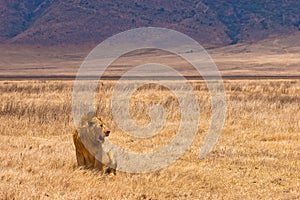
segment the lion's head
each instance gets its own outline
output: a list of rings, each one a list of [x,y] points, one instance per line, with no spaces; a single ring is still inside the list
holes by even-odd
[[[110,132],[107,128],[105,124],[103,122],[101,118],[97,117],[94,117],[88,121],[87,124],[87,129],[91,130],[91,132],[95,133],[96,139],[97,140],[100,142],[104,142],[104,138],[108,136],[109,136]]]
[[[80,123],[78,130],[78,134],[81,140],[87,149],[93,153],[97,152],[99,148],[99,145],[105,141],[105,137],[109,136],[110,132],[104,123],[101,118],[97,117],[95,113],[89,113],[84,117],[83,117]]]

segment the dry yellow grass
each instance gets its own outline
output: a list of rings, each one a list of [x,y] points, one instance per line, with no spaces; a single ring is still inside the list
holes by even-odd
[[[195,139],[189,150],[179,159],[168,167],[154,173],[140,174],[128,174],[119,172],[116,177],[111,178],[92,171],[77,169],[76,164],[75,151],[72,141],[73,120],[71,115],[72,81],[0,81],[1,98],[0,117],[0,199],[300,199],[300,175],[300,80],[237,80],[235,81],[225,81],[228,111],[226,120],[220,140],[212,153],[206,158],[201,161],[198,157],[199,149],[203,140],[210,116],[210,100],[204,81],[193,81],[192,84],[196,92],[201,110],[201,123]],[[167,119],[169,123],[158,136],[144,141],[127,136],[117,128],[107,108],[110,102],[107,101],[115,81],[103,81],[105,92],[98,95],[97,99],[99,112],[112,129],[111,140],[122,147],[135,151],[145,151],[153,149],[167,143],[176,131],[180,117],[177,100],[171,92],[160,87],[150,86],[141,89],[135,93],[131,103],[136,106],[131,109],[131,114],[138,124],[145,124],[149,122],[146,105],[160,102],[169,109]]]

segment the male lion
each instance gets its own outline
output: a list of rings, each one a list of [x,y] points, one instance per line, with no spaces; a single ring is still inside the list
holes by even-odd
[[[90,112],[86,116],[82,118],[78,129],[74,131],[73,136],[73,140],[75,145],[77,162],[79,166],[98,170],[103,171],[103,165],[114,167],[112,168],[108,167],[105,173],[110,173],[108,174],[114,175],[116,171],[115,172],[116,167],[116,163],[114,158],[112,152],[107,152],[109,153],[104,152],[102,148],[102,144],[107,136],[109,136],[110,132],[106,127],[101,119],[101,118],[96,117],[96,113]]]

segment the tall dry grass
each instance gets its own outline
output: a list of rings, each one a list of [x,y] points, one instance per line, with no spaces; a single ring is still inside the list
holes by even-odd
[[[1,98],[0,117],[0,199],[140,199],[238,199],[242,198],[251,199],[299,199],[300,177],[300,80],[230,80],[224,82],[227,95],[227,116],[221,137],[214,151],[206,158],[201,160],[197,157],[209,124],[211,106],[209,94],[204,81],[192,81],[192,85],[198,98],[201,111],[201,120],[196,138],[188,151],[179,159],[168,167],[154,173],[140,174],[128,174],[120,172],[116,177],[110,178],[92,171],[81,170],[76,167],[75,152],[71,137],[71,133],[74,127],[71,112],[71,106],[73,85],[73,81],[0,81]],[[109,100],[115,81],[103,81],[103,85],[96,99],[97,109],[112,130],[111,139],[114,143],[132,151],[142,152],[155,149],[167,143],[176,133],[180,119],[180,113],[178,107],[178,101],[173,93],[165,88],[155,85],[147,85],[135,92],[131,100],[132,107],[130,113],[138,125],[145,125],[151,121],[148,115],[149,105],[158,103],[164,106],[167,112],[167,124],[160,134],[152,138],[144,140],[128,136],[118,128],[109,110],[110,102]]]

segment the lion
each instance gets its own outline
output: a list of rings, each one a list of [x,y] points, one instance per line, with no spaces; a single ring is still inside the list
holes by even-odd
[[[73,141],[75,146],[76,152],[76,157],[78,166],[90,169],[98,170],[103,172],[104,164],[107,168],[105,172],[106,174],[115,175],[116,173],[116,163],[112,152],[104,152],[102,148],[102,144],[105,140],[105,137],[109,136],[110,132],[107,128],[103,122],[101,118],[97,117],[95,113],[91,112],[84,117],[80,120],[79,128],[74,131],[73,136]]]

